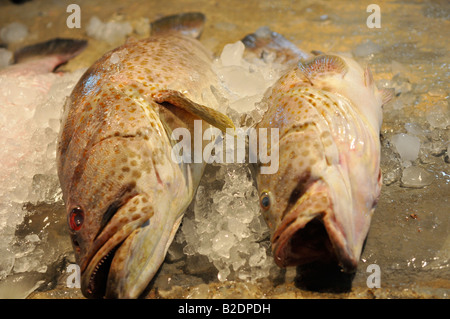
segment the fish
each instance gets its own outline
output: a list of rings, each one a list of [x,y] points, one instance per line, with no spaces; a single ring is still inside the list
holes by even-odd
[[[268,56],[273,55],[273,62],[280,64],[283,69],[288,69],[294,67],[298,60],[306,60],[314,55],[301,49],[283,36],[282,34],[271,30],[268,26],[262,26],[253,33],[247,35],[243,38],[241,40],[245,47],[245,58],[250,59],[252,55],[265,60]]]
[[[14,64],[0,70],[0,75],[13,77],[26,76],[30,77],[42,74],[54,74],[55,69],[81,53],[86,48],[88,43],[87,40],[81,39],[55,38],[50,40],[34,44],[21,48],[14,52],[13,59]],[[44,81],[40,88],[45,92],[48,91],[48,82],[52,81]]]
[[[256,180],[262,214],[270,230],[271,247],[275,263],[280,267],[297,266],[316,264],[335,264],[347,273],[355,272],[378,200],[382,183],[380,165],[380,130],[382,122],[382,107],[392,96],[392,92],[377,89],[369,67],[364,68],[352,58],[339,54],[319,52],[308,57],[297,55],[296,64],[284,73],[266,92],[261,102],[268,109],[254,128],[279,128],[279,140],[274,142],[262,141],[266,148],[279,153],[279,170],[273,174],[262,174],[256,169]]]
[[[203,131],[214,126],[224,131],[235,126],[229,118],[217,110],[219,105],[210,88],[219,85],[212,69],[212,56],[196,37],[200,36],[205,20],[203,13],[192,12],[162,18],[153,22],[151,37],[141,40],[131,39],[121,46],[105,54],[88,69],[75,87],[64,107],[63,123],[59,138],[57,156],[59,177],[66,209],[68,227],[77,262],[81,272],[81,290],[86,298],[136,298],[141,295],[160,267],[179,226],[185,211],[192,200],[204,170],[205,162],[174,161],[171,154],[175,142],[171,137],[175,129],[183,128],[195,134],[195,121],[201,121]]]

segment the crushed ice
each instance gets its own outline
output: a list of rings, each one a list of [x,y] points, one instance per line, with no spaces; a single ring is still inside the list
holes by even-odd
[[[186,214],[181,229],[177,236],[176,241],[185,244],[183,251],[187,256],[206,256],[218,271],[217,278],[221,281],[235,279],[256,281],[261,278],[267,278],[271,270],[275,265],[270,254],[269,243],[269,230],[261,216],[257,190],[255,186],[248,166],[243,164],[224,164],[208,169],[198,189],[192,210]],[[190,267],[197,267],[194,263]]]
[[[48,265],[60,257],[57,244],[48,251],[40,247],[41,239],[38,234],[31,233],[20,239],[16,233],[18,226],[23,223],[27,214],[26,203],[34,204],[43,203],[52,204],[61,201],[61,192],[56,167],[56,141],[59,130],[61,107],[74,86],[85,70],[80,70],[75,72],[62,75],[51,73],[38,75],[34,78],[23,76],[12,78],[0,74],[1,123],[0,130],[0,185],[0,253],[2,257],[0,264],[0,295],[7,296],[5,289],[12,289],[8,282],[12,280],[16,282],[14,298],[23,298],[34,289],[38,287],[37,283],[42,277],[36,276],[36,273],[45,273]],[[33,86],[34,81],[45,81],[51,84],[48,93]],[[44,256],[54,256],[51,258],[44,258]],[[15,279],[5,279],[10,276]],[[35,282],[31,285],[28,281]]]
[[[90,20],[86,28],[87,35],[96,39],[105,41],[111,44],[120,44],[124,42],[125,38],[133,32],[133,28],[131,24],[127,21],[123,22],[115,21],[102,22],[97,16],[93,16]]]

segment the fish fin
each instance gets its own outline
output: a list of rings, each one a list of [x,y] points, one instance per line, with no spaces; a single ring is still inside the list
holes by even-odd
[[[369,66],[366,66],[366,67],[364,71],[364,82],[366,87],[370,87],[374,82],[373,76]]]
[[[157,93],[153,95],[154,101],[161,104],[164,103],[169,103],[192,114],[197,116],[201,119],[218,128],[224,132],[226,132],[226,128],[235,128],[233,122],[225,115],[213,109],[196,103],[187,98],[181,93],[177,91],[173,90],[162,90]]]
[[[316,76],[328,73],[335,73],[340,74],[343,76],[348,72],[348,68],[344,60],[337,56],[331,55],[320,55],[305,63],[299,62],[298,67],[299,71],[311,82]]]
[[[188,12],[164,17],[155,21],[151,23],[151,35],[161,35],[173,32],[178,33],[189,36],[199,39],[204,28],[205,19],[206,19],[204,14],[197,12]]]
[[[276,32],[272,31],[268,26],[258,28],[254,33],[246,35],[241,41],[245,44],[246,50],[254,53],[259,57],[263,57],[264,54],[271,53],[275,53],[277,58],[280,62],[284,62],[293,60],[297,61],[303,59],[307,59],[311,57],[309,54],[301,50],[294,44],[288,40],[282,35]]]
[[[384,88],[386,89],[381,89],[380,92],[383,105],[387,103],[394,97],[395,93],[395,89],[391,88]]]
[[[61,64],[67,61],[77,55],[86,48],[87,44],[87,40],[57,38],[51,40],[24,47],[18,50],[14,53],[14,57],[15,63],[20,63],[37,58],[41,58],[45,56],[57,56],[61,59]]]

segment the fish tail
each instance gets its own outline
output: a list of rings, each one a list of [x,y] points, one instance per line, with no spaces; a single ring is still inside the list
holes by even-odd
[[[151,23],[151,35],[161,35],[169,33],[178,33],[189,36],[199,39],[204,28],[204,24],[206,19],[204,14],[197,12],[188,12],[164,17],[155,21]]]

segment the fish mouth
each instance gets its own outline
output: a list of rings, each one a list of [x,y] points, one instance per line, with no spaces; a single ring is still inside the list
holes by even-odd
[[[122,243],[115,246],[108,252],[96,263],[94,268],[92,262],[89,264],[88,269],[94,269],[91,271],[82,273],[83,278],[88,278],[88,281],[84,280],[85,284],[82,287],[82,291],[84,295],[88,298],[94,298],[96,299],[105,297],[107,287],[108,277],[113,259],[116,252]]]
[[[120,205],[112,204],[108,209],[107,219],[97,235],[94,242],[90,253],[84,257],[81,263],[81,289],[84,296],[88,298],[102,298],[107,295],[108,285],[110,285],[111,278],[112,266],[123,261],[114,261],[117,252],[123,245],[152,215],[147,214],[143,214],[138,218],[133,218],[128,205],[134,198],[142,196],[133,194],[132,196],[127,197],[125,201]],[[125,222],[121,222],[122,217],[127,216],[131,217]]]
[[[302,265],[318,261],[328,262],[332,259],[334,254],[332,245],[330,239],[323,223],[322,217],[320,216],[314,218],[303,226],[298,225],[286,230],[277,238],[273,241],[275,259],[278,265],[282,267]]]
[[[281,267],[294,266],[299,266],[317,262],[325,264],[336,263],[346,272],[354,272],[358,263],[347,243],[342,231],[336,223],[334,219],[333,205],[326,190],[320,180],[313,183],[303,195],[301,196],[284,216],[281,223],[275,231],[272,237],[272,248],[276,264]]]
[[[81,288],[84,296],[88,298],[138,298],[158,270],[163,261],[169,246],[181,221],[182,216],[154,212],[153,206],[145,206],[142,200],[136,201],[130,199],[127,203],[120,207],[96,239],[92,250],[91,257],[86,257],[81,265]],[[143,206],[134,211],[135,205],[131,202],[140,202]],[[125,216],[129,216],[129,221],[125,223],[120,222]],[[142,194],[135,197],[146,197]]]

